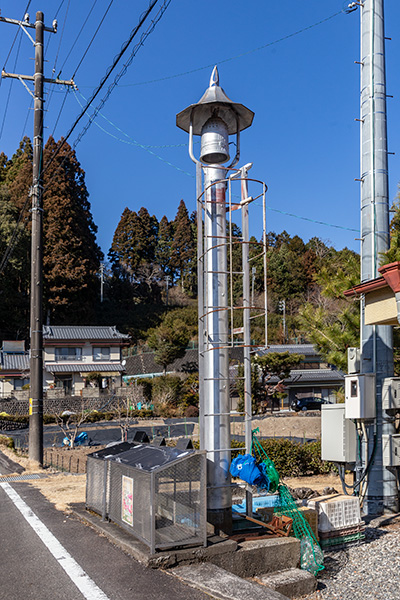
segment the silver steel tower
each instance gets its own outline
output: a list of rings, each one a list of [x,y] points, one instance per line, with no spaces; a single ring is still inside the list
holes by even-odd
[[[198,259],[199,359],[200,401],[200,437],[201,449],[207,450],[207,483],[208,487],[207,502],[208,520],[221,530],[229,532],[231,520],[231,493],[229,469],[230,459],[229,355],[228,294],[227,235],[225,194],[229,168],[236,164],[240,157],[239,133],[251,125],[254,113],[242,105],[232,102],[219,85],[218,71],[215,67],[211,76],[210,85],[199,102],[188,107],[177,115],[177,126],[189,133],[189,153],[197,168]],[[236,134],[236,155],[228,167],[221,166],[229,160],[229,137]],[[196,159],[193,153],[193,135],[199,135],[201,139],[200,160]],[[202,200],[201,174],[204,174],[204,196]],[[204,223],[201,217],[204,208]]]
[[[389,212],[387,146],[384,10],[384,0],[364,0],[360,4],[361,30],[361,181],[361,283],[378,277],[380,254],[389,249]],[[366,513],[372,515],[380,514],[384,511],[397,511],[397,490],[395,474],[382,465],[382,434],[395,433],[393,421],[382,408],[382,380],[393,375],[393,347],[391,326],[377,326],[365,325],[364,312],[364,300],[361,301],[361,343],[362,365],[361,372],[365,373],[372,372],[376,373],[376,423],[367,427],[368,440],[364,447],[363,465],[364,469],[369,466],[365,504]]]

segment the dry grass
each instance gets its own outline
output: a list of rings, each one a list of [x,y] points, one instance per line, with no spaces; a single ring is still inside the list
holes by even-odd
[[[38,489],[54,505],[57,510],[64,511],[68,511],[70,504],[77,503],[81,503],[85,502],[86,479],[86,474],[73,475],[54,473],[47,477],[49,478],[29,481],[29,484]]]

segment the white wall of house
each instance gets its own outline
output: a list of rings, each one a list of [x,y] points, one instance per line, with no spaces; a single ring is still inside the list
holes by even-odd
[[[46,345],[44,349],[44,360],[45,364],[72,364],[81,366],[81,372],[85,373],[85,365],[98,365],[101,372],[101,364],[121,361],[121,348],[109,345],[101,340],[93,343],[87,342],[83,344],[77,344],[65,342],[56,346]],[[77,372],[73,372],[71,376],[72,378],[72,388],[71,390],[73,395],[80,395],[85,386],[84,378]],[[44,374],[43,385],[46,390],[57,386],[57,375],[45,369]],[[113,377],[114,386],[121,386],[121,376],[117,372]],[[60,376],[64,375],[60,373]]]

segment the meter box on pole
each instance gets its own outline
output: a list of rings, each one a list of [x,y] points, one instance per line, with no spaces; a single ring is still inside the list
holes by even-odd
[[[382,408],[385,410],[400,410],[400,377],[391,377],[383,379],[382,394]]]
[[[375,387],[375,373],[368,373],[364,374],[345,375],[345,419],[351,419],[369,420],[376,418]]]
[[[349,464],[348,463],[356,463],[356,452],[357,444],[356,427],[353,421],[345,418],[345,405],[343,404],[326,404],[321,407],[321,459],[329,461]]]
[[[384,434],[382,437],[382,441],[383,465],[389,467],[400,467],[400,434],[394,434],[392,435],[388,434]]]

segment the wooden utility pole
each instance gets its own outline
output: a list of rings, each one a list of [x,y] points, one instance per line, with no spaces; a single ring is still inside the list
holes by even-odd
[[[33,183],[30,193],[32,197],[31,273],[30,304],[30,372],[29,427],[29,459],[41,466],[43,463],[43,311],[42,307],[43,299],[43,149],[43,90],[44,82],[75,86],[73,81],[62,81],[58,79],[45,79],[44,74],[44,61],[43,50],[44,30],[55,34],[57,30],[57,22],[53,21],[52,28],[44,27],[44,14],[39,10],[36,14],[36,21],[33,25],[29,21],[29,14],[25,15],[24,22],[0,17],[0,21],[17,25],[23,29],[35,46],[35,71],[34,76],[29,76],[7,73],[3,69],[2,77],[18,78],[32,95],[24,80],[34,81],[34,124],[33,147]],[[35,28],[35,41],[28,32],[29,28]]]

